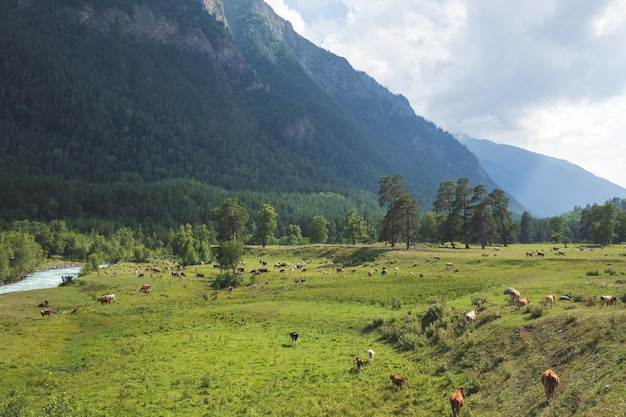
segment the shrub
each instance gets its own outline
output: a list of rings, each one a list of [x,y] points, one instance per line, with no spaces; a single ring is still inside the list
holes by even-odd
[[[616,271],[612,270],[614,269],[609,268],[607,269],[605,269],[604,272],[605,273],[611,276],[612,276],[616,275]]]
[[[476,295],[472,295],[471,300],[472,304],[477,307],[479,311],[481,311],[485,309],[488,303],[488,295],[484,294],[474,294]]]
[[[240,286],[242,283],[241,277],[231,272],[223,272],[217,276],[213,282],[212,286],[216,289],[223,289],[228,287],[232,285],[233,287]]]
[[[432,305],[428,310],[422,319],[421,324],[423,331],[429,327],[429,326],[437,321],[441,320],[444,316],[444,308],[442,304],[438,304],[436,305]]]
[[[538,318],[542,316],[543,312],[543,308],[542,306],[538,304],[534,304],[533,306],[529,306],[529,308],[528,308],[531,318]]]
[[[398,310],[402,308],[402,300],[400,299],[394,298],[392,301],[392,309],[394,310]]]
[[[204,374],[201,378],[200,387],[203,388],[210,388],[211,382],[211,376],[208,374]]]
[[[586,276],[599,276],[600,274],[598,270],[591,270],[586,272]]]

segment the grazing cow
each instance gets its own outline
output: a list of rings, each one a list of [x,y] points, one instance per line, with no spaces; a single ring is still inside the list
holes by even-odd
[[[375,353],[372,349],[368,349],[367,353],[368,357],[368,362],[371,364],[373,361],[375,354]]]
[[[200,278],[204,278],[205,276],[206,275],[202,273],[198,273],[197,272],[196,277]]]
[[[522,298],[518,298],[516,302],[516,305],[517,309],[528,306],[529,302],[529,298],[528,297],[524,297]]]
[[[453,417],[458,417],[460,414],[460,410],[464,403],[464,390],[462,387],[458,387],[456,391],[450,398],[450,405],[451,403],[452,413]]]
[[[537,253],[537,257],[538,256],[544,257],[545,255],[546,254],[542,251],[538,251]]]
[[[555,302],[556,300],[556,297],[553,295],[549,295],[545,297],[545,300],[549,307],[550,309]]]
[[[299,336],[297,332],[291,332],[290,334],[292,342],[292,343],[297,344]]]
[[[600,298],[600,307],[603,307],[606,303],[606,305],[610,305],[615,304],[617,300],[615,297],[608,295],[601,295]]]
[[[515,289],[511,289],[509,293],[510,297],[510,304],[516,304],[521,295],[519,291]]]
[[[112,299],[108,296],[102,296],[97,299],[102,305],[106,304],[110,304],[111,300]]]
[[[474,322],[476,318],[476,315],[478,311],[477,308],[475,308],[469,312],[465,315],[466,323],[466,324],[470,324]]]
[[[386,267],[383,267],[381,272],[381,276],[382,274],[383,276],[387,274],[387,272]]]
[[[412,272],[411,272],[408,274],[412,277],[413,277],[416,275]]]
[[[232,293],[234,288],[235,287],[231,285],[227,287],[229,293]]]
[[[393,375],[394,374],[390,375],[390,380],[391,380],[394,387],[398,387],[401,389],[403,388],[404,380],[401,376]]]
[[[528,252],[527,250],[526,254],[527,258],[528,256],[532,257],[533,255],[533,253],[532,252]]]
[[[356,356],[355,361],[357,369],[359,372],[363,370],[365,363],[363,359],[362,359],[358,356]]]
[[[543,373],[541,377],[541,381],[544,387],[544,391],[546,396],[546,403],[549,403],[550,399],[553,399],[554,391],[557,387],[560,381],[558,376],[552,369],[548,369]]]
[[[561,250],[560,250],[556,253],[559,255],[563,256],[566,254]]]
[[[44,316],[48,316],[48,318],[51,318],[53,311],[49,309],[42,309],[40,312],[42,319],[46,317]]]
[[[145,284],[140,288],[140,292],[144,293],[145,294],[151,294],[152,290],[151,285],[149,284]]]
[[[374,272],[373,270],[369,270],[368,273],[368,277],[372,277],[374,273]]]
[[[399,268],[397,267],[395,267],[394,272],[395,275],[399,274]]]
[[[105,297],[109,297],[110,301],[111,302],[115,302],[116,300],[116,295],[114,294],[106,294],[102,296]]]
[[[454,263],[452,262],[447,262],[446,264],[446,268],[450,268],[454,267]]]

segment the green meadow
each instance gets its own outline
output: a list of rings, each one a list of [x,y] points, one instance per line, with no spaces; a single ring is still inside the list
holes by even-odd
[[[626,250],[622,245],[561,248],[566,255],[558,255],[550,245],[513,245],[509,247],[460,249],[420,246],[407,250],[376,246],[246,247],[244,284],[231,292],[211,286],[219,271],[211,265],[187,266],[184,279],[171,276],[166,259],[142,265],[112,264],[107,272],[80,277],[73,286],[0,295],[0,416],[451,416],[449,397],[460,386],[467,393],[460,416],[626,416],[626,312],[622,298],[626,276]],[[553,400],[547,405],[540,381],[541,372],[550,367],[561,377]],[[513,286],[530,299],[530,307],[517,309],[503,292]],[[367,349],[377,352],[372,363],[358,373],[354,362],[357,355],[367,360]],[[274,268],[276,262],[306,263],[306,271]],[[43,319],[38,304],[47,298],[56,314]],[[599,295],[618,295],[618,304],[600,308]],[[464,315],[476,305],[479,309],[475,323],[466,326]],[[116,294],[116,302],[102,305],[95,299],[110,292]],[[542,301],[548,294],[570,297],[549,306]],[[403,389],[392,386],[390,374],[404,377]],[[265,261],[270,272],[256,275],[248,271],[262,266]],[[142,284],[152,284],[152,295],[139,292]],[[289,332],[299,332],[298,344],[292,343]],[[161,267],[163,274],[146,271],[147,267]],[[345,273],[336,272],[337,264],[345,265]]]

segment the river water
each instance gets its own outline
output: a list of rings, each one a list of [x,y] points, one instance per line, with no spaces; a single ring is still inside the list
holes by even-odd
[[[0,287],[0,294],[21,291],[25,291],[37,289],[54,288],[59,286],[62,282],[62,276],[71,276],[76,279],[82,266],[70,266],[60,268],[43,270],[32,273],[22,280],[14,283],[2,285]]]

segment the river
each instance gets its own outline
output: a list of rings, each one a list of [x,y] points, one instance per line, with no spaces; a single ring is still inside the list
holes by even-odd
[[[0,286],[0,294],[15,292],[58,287],[62,282],[62,276],[71,276],[76,279],[82,266],[69,266],[67,267],[63,267],[34,272],[22,280],[17,282],[3,285]]]

